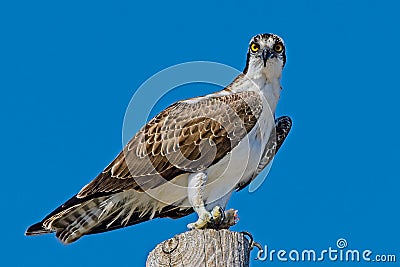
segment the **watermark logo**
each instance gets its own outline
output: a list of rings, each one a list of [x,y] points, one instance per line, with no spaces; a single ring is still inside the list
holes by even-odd
[[[336,262],[382,262],[391,263],[396,262],[396,256],[394,253],[378,254],[369,249],[361,250],[348,248],[348,244],[347,240],[343,238],[339,238],[336,242],[336,247],[329,246],[327,249],[320,250],[308,249],[299,250],[295,249],[290,250],[278,249],[272,249],[265,245],[263,250],[260,250],[257,255],[257,260],[273,262],[275,261],[282,262],[325,262],[329,261]]]
[[[343,249],[347,247],[348,243],[347,245],[347,240],[343,238],[339,238],[336,243],[336,244],[339,249]]]

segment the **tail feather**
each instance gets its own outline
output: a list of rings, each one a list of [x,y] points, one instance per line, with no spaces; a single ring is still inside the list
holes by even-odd
[[[44,228],[42,221],[37,223],[32,225],[26,230],[25,235],[28,236],[40,235],[45,234],[52,233],[53,231],[49,229]]]
[[[52,227],[57,229],[56,233],[56,237],[66,244],[72,243],[78,239],[92,230],[92,228],[96,226],[101,218],[101,215],[103,211],[101,207],[101,203],[107,198],[105,197],[91,200],[78,206],[72,210],[67,214],[61,218],[51,223]]]
[[[158,208],[154,210],[151,206],[156,203],[151,201],[143,201],[143,199],[127,194],[120,193],[112,196],[102,196],[92,199],[86,199],[86,201],[73,197],[64,204],[51,213],[39,223],[33,225],[27,229],[26,235],[37,235],[55,232],[57,237],[62,243],[67,244],[74,242],[84,235],[104,232],[132,225],[159,217],[181,217],[189,214],[194,211],[190,208],[181,208],[171,205]]]
[[[77,240],[84,235],[91,231],[91,229],[97,225],[100,219],[102,211],[101,204],[108,197],[101,197],[99,198],[93,199],[79,204],[74,206],[70,209],[66,209],[68,210],[60,216],[57,214],[45,220],[44,221],[44,226],[51,229],[54,229],[56,233],[56,237],[65,244],[71,243]]]

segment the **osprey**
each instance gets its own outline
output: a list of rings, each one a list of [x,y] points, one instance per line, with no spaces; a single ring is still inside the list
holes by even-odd
[[[26,235],[37,235],[55,232],[57,238],[66,244],[73,242],[85,235],[103,232],[124,227],[160,217],[180,218],[194,212],[198,214],[198,220],[188,225],[189,229],[216,228],[227,228],[236,223],[236,210],[224,210],[232,192],[241,190],[255,178],[271,160],[284,141],[291,128],[291,119],[285,116],[275,119],[275,111],[281,92],[280,79],[286,60],[284,41],[278,36],[273,34],[259,34],[252,38],[249,45],[245,70],[234,81],[221,91],[208,95],[176,102],[150,120],[128,143],[114,160],[93,180],[81,189],[78,193],[48,215],[42,221],[31,226],[26,230]]]

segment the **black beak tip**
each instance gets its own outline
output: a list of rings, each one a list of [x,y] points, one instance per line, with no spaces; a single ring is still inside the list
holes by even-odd
[[[264,67],[266,67],[266,63],[267,61],[271,56],[271,52],[269,50],[265,49],[266,50],[263,50],[262,54],[263,64],[264,62]]]

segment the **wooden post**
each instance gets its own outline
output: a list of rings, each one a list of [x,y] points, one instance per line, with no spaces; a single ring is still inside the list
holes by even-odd
[[[243,233],[229,231],[224,229],[220,230],[208,229],[203,230],[192,230],[177,235],[172,238],[160,243],[149,253],[146,264],[147,267],[175,266],[180,267],[196,267],[194,266],[217,267],[223,266],[230,267],[248,267],[249,263],[250,247],[249,240],[245,237]]]

